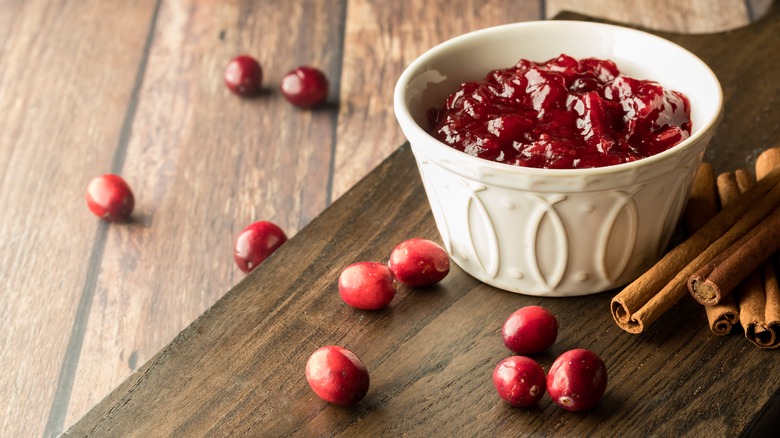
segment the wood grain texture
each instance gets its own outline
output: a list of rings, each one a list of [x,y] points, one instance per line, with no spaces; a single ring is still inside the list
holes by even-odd
[[[676,434],[681,431],[734,435],[749,427],[780,384],[780,365],[735,336],[724,340],[709,335],[699,306],[689,300],[677,307],[642,337],[629,336],[616,327],[608,314],[608,293],[574,300],[552,300],[505,293],[479,283],[455,267],[440,286],[423,290],[401,289],[389,311],[363,313],[341,303],[335,284],[339,270],[354,260],[383,260],[394,243],[411,236],[437,238],[409,150],[405,146],[296,236],[270,260],[227,295],[68,432],[73,436],[173,434],[200,436],[227,434],[277,436],[367,436],[412,434],[422,436],[512,435],[517,434],[570,436]],[[508,313],[524,305],[544,305],[562,321],[558,343],[538,359],[546,369],[560,352],[583,346],[599,352],[609,364],[610,384],[606,398],[596,409],[585,415],[565,413],[546,397],[536,409],[513,409],[497,399],[489,379],[493,366],[507,354],[500,340],[500,327]],[[302,372],[308,355],[320,345],[339,344],[356,351],[371,371],[372,381],[368,397],[352,409],[326,405],[309,390]],[[292,259],[302,276],[289,275]]]
[[[68,4],[41,0],[25,2],[1,2],[0,35],[0,203],[0,302],[0,319],[3,329],[0,358],[5,370],[0,376],[0,436],[41,436],[48,421],[62,429],[63,409],[58,394],[67,402],[69,388],[58,386],[60,377],[69,373],[69,364],[62,361],[79,345],[74,344],[71,328],[77,315],[83,313],[82,296],[95,275],[96,247],[106,228],[85,209],[84,190],[92,177],[109,171],[132,91],[134,73],[142,54],[143,43],[154,3],[147,0],[126,5],[120,18],[111,6],[100,2]]]
[[[438,239],[409,147],[404,145],[232,290],[72,428],[69,436],[173,434],[196,436],[224,434],[282,436],[369,436],[384,435],[453,436],[492,435],[617,436],[749,436],[779,428],[780,363],[773,354],[755,348],[739,336],[719,337],[710,335],[702,308],[692,300],[683,300],[641,336],[629,336],[615,325],[607,309],[612,293],[570,299],[545,299],[502,292],[478,282],[456,267],[439,286],[426,289],[401,288],[389,310],[367,313],[345,306],[338,296],[336,280],[341,268],[357,260],[384,260],[397,241],[414,236]],[[573,348],[588,348],[599,353],[607,363],[610,383],[604,400],[589,413],[571,414],[560,409],[546,396],[536,409],[514,409],[499,400],[490,381],[493,366],[508,353],[500,341],[500,329],[505,317],[520,306],[543,305],[559,317],[560,329],[557,344],[536,359],[547,369],[558,354]],[[308,355],[319,346],[334,343],[351,349],[368,365],[372,384],[366,399],[353,408],[334,407],[318,399],[308,387],[303,372]],[[675,40],[706,59],[721,59],[713,66],[719,75],[752,67],[729,61],[739,47],[757,51],[780,36],[776,8],[769,20],[725,36],[672,36]],[[728,112],[718,136],[725,146],[734,147],[753,122],[754,113]],[[727,98],[727,106],[744,98],[761,109],[772,96],[765,89],[746,89]],[[768,75],[758,79],[769,87],[776,83],[778,70],[761,71]],[[764,59],[740,53],[754,67]]]
[[[638,0],[618,2],[611,0],[546,0],[546,14],[549,19],[564,11],[579,12],[623,23],[627,23],[650,29],[684,33],[710,33],[734,29],[747,25],[752,21],[744,0],[690,0],[686,1],[668,0]],[[592,15],[595,10],[598,14]]]
[[[0,227],[0,359],[9,371],[0,376],[0,436],[53,435],[67,426],[141,365],[243,276],[232,263],[231,246],[235,235],[250,221],[270,218],[293,236],[403,141],[392,114],[392,89],[401,70],[422,51],[458,33],[506,22],[540,18],[545,0],[457,0],[449,2],[386,2],[362,0],[213,1],[169,0],[67,2],[0,0]],[[121,172],[135,189],[137,206],[134,223],[116,226],[101,223],[84,208],[83,191],[91,177],[111,171]],[[330,105],[313,112],[295,110],[275,92],[283,73],[303,63],[321,67],[331,79]],[[222,84],[223,67],[229,58],[243,52],[257,56],[265,69],[265,93],[257,99],[243,100],[229,94]],[[580,2],[591,16],[608,16],[623,0],[590,2]],[[332,255],[316,255],[331,243],[310,234],[306,256],[334,263]],[[669,0],[641,9],[642,17],[668,17]],[[383,217],[379,222],[366,219],[365,226],[381,226],[383,235],[397,241],[408,229],[388,231]],[[433,232],[422,211],[411,218],[424,235]],[[715,8],[716,22],[734,19],[732,8]],[[757,18],[770,0],[749,0],[750,9]],[[305,278],[313,269],[288,280],[303,288],[313,286]],[[317,414],[316,429],[337,421],[325,414]],[[766,123],[775,112],[746,108]],[[742,144],[775,134],[757,129]],[[357,236],[387,244],[367,230],[359,230]],[[728,159],[744,158],[723,143]],[[274,309],[285,300],[279,297],[263,309]],[[417,327],[432,316],[416,315]],[[325,287],[329,277],[314,286]]]
[[[348,6],[341,94],[333,190],[334,199],[342,194],[396,148],[404,139],[393,114],[393,90],[397,79],[405,67],[426,50],[457,35],[482,28],[506,23],[539,19],[541,15],[540,2],[533,0],[500,0],[478,1],[471,0],[405,1],[351,0]]]
[[[161,6],[155,33],[139,98],[139,106],[122,171],[136,191],[136,223],[110,228],[75,382],[67,419],[70,425],[145,362],[245,275],[234,265],[231,246],[236,235],[248,224],[257,220],[271,220],[293,235],[326,206],[328,174],[336,112],[333,105],[317,111],[300,111],[287,103],[276,88],[284,73],[306,62],[322,68],[329,77],[337,78],[342,10],[320,1],[214,2],[164,1]],[[250,53],[261,61],[265,71],[265,92],[257,99],[241,99],[229,93],[222,83],[225,61],[240,53]],[[285,28],[298,29],[291,33],[266,31]],[[116,358],[108,365],[100,358]]]

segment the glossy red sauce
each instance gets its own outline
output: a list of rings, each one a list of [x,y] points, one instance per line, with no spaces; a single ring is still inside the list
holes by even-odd
[[[514,67],[492,71],[480,82],[466,82],[447,99],[443,109],[432,108],[429,112],[432,134],[441,141],[460,151],[485,159],[519,166],[566,169],[600,167],[629,162],[654,155],[668,149],[689,137],[691,132],[690,103],[683,94],[662,88],[657,82],[636,79],[622,75],[613,61],[591,58],[578,60],[566,55],[542,63],[520,60]]]

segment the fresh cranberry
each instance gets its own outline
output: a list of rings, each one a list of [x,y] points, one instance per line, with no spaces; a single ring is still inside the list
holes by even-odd
[[[557,338],[558,324],[556,317],[545,309],[539,306],[527,306],[520,309],[511,314],[504,324],[502,330],[502,336],[505,346],[517,354],[528,355],[541,352],[553,345]]]
[[[120,177],[113,174],[107,174],[94,178],[89,184],[86,191],[86,199],[88,206],[93,213],[104,220],[111,222],[126,221],[130,216],[134,207],[134,196],[128,184]]]
[[[689,137],[691,132],[690,107],[688,99],[679,92],[663,89],[658,83],[622,76],[614,62],[592,58],[577,60],[565,54],[541,63],[521,59],[514,67],[489,72],[481,82],[467,82],[445,100],[443,109],[431,108],[427,115],[434,136],[442,142],[465,153],[485,159],[520,166],[544,168],[585,168],[607,166],[633,161],[656,154],[668,149]]]
[[[340,405],[353,405],[363,399],[369,389],[369,372],[363,363],[354,353],[347,349],[339,346],[325,346],[316,350],[309,358],[306,367],[306,378],[313,391],[323,400]]]
[[[359,262],[350,265],[342,271],[338,281],[338,288],[341,297],[346,304],[362,310],[378,310],[387,307],[394,297],[396,292],[393,273],[386,265],[374,262]]]
[[[248,274],[287,241],[287,237],[283,231],[276,225],[270,222],[262,221],[258,221],[246,227],[236,239],[234,247],[234,258],[239,268]]]
[[[493,383],[500,397],[511,405],[518,407],[528,407],[533,405],[541,399],[545,391],[545,375],[541,366],[535,360],[522,356],[513,356],[504,359],[496,366],[493,372]]]
[[[260,91],[263,77],[262,69],[259,63],[252,57],[245,55],[241,55],[234,58],[228,63],[225,71],[224,80],[227,87],[234,93],[241,96],[252,96]]]
[[[423,286],[432,285],[439,282],[449,273],[450,263],[448,255],[444,249],[433,241],[419,238],[411,238],[397,245],[391,253],[388,264],[398,281],[409,286]]]
[[[586,349],[576,349],[565,352],[555,360],[549,371],[547,378],[547,390],[556,404],[569,411],[580,411],[592,408],[602,399],[607,385],[607,371],[604,362],[598,355]]]
[[[289,102],[301,108],[311,108],[322,104],[327,98],[329,84],[327,79],[323,72],[313,67],[301,66],[290,72],[283,77],[280,88],[282,93]]]

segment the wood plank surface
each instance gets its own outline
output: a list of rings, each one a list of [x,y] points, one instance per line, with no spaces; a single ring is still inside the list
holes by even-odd
[[[0,360],[11,370],[0,376],[0,436],[52,436],[67,428],[245,276],[233,264],[231,251],[234,237],[246,224],[259,219],[275,221],[292,237],[404,141],[392,113],[392,89],[401,70],[426,48],[460,33],[501,23],[544,18],[564,0],[454,0],[446,2],[343,0],[202,1],[174,0],[52,2],[45,0],[0,0],[0,206],[0,322],[2,326]],[[83,192],[91,177],[108,172],[122,173],[134,189],[137,205],[133,223],[108,225],[91,216],[84,205]],[[565,5],[595,16],[610,17],[613,10],[622,11],[618,19],[647,24],[670,21],[677,31],[692,29],[682,11],[702,12],[700,0],[662,0],[628,11],[621,0],[579,0]],[[332,81],[328,106],[315,111],[300,111],[287,104],[276,90],[283,73],[302,63],[322,68]],[[221,83],[225,63],[238,53],[251,53],[263,63],[265,91],[259,98],[244,100],[231,95]],[[713,7],[711,19],[695,18],[700,26],[757,19],[772,0],[736,0],[734,5]],[[422,233],[432,232],[423,213],[415,213]],[[313,253],[329,244],[314,238]],[[367,224],[386,228],[385,219]],[[758,118],[764,113],[744,107]]]
[[[691,0],[683,2],[672,2],[664,5],[655,0],[637,0],[618,2],[610,0],[547,0],[547,17],[551,18],[563,11],[586,13],[596,10],[600,12],[599,17],[623,23],[628,23],[651,29],[682,33],[707,33],[730,30],[744,26],[752,21],[750,3],[742,0]],[[760,15],[764,12],[767,1],[754,5]]]
[[[62,358],[71,358],[80,347],[72,332],[73,321],[89,307],[81,298],[96,276],[101,254],[95,249],[108,230],[85,210],[84,191],[91,177],[110,170],[133,91],[133,86],[155,2],[143,1],[128,4],[120,17],[112,5],[101,2],[67,4],[43,0],[1,3],[0,26],[0,226],[0,319],[3,329],[0,358],[5,370],[0,377],[0,436],[41,436],[48,425],[59,432],[64,426],[64,413],[72,386],[57,383],[72,373],[71,363],[64,363]]]
[[[67,432],[74,436],[220,435],[315,436],[435,435],[678,436],[766,436],[780,426],[780,362],[775,351],[760,351],[739,336],[717,337],[710,334],[702,307],[690,299],[684,300],[640,336],[630,335],[617,328],[608,312],[610,293],[571,299],[546,299],[502,292],[478,282],[456,267],[439,286],[425,289],[402,288],[389,310],[368,313],[347,307],[338,297],[336,278],[343,267],[357,260],[384,260],[397,241],[414,236],[438,239],[409,147],[404,145],[219,301]],[[558,316],[561,327],[557,343],[538,359],[546,369],[557,355],[573,347],[596,350],[607,362],[610,381],[605,399],[593,411],[578,414],[562,411],[546,397],[536,409],[514,409],[499,400],[489,380],[494,364],[508,354],[500,340],[500,327],[507,315],[520,306],[542,304]],[[767,61],[756,54],[780,36],[780,8],[775,8],[770,18],[748,28],[717,36],[668,36],[703,57],[724,82],[753,71],[762,76],[750,77],[761,85],[726,94],[726,107],[744,108],[747,101],[770,120],[779,120],[778,108],[766,105],[777,99],[778,59]],[[306,384],[303,371],[307,357],[317,346],[339,344],[356,351],[371,372],[372,384],[366,399],[352,409],[330,405],[317,398]],[[778,133],[747,110],[726,112],[714,148],[720,152],[750,153],[739,140],[754,129]],[[718,166],[733,164],[726,154],[718,154]]]
[[[343,10],[319,1],[201,2],[163,1],[157,19],[166,26],[157,26],[139,98],[139,107],[121,172],[133,184],[137,199],[135,224],[110,227],[94,295],[93,311],[88,324],[74,386],[83,389],[73,394],[66,423],[71,424],[170,341],[244,275],[233,263],[232,243],[236,235],[251,222],[265,219],[282,225],[291,236],[326,206],[329,168],[335,125],[335,106],[316,111],[300,111],[287,103],[275,87],[286,72],[302,64],[317,65],[330,77],[337,78]],[[249,100],[232,95],[221,82],[225,61],[240,53],[250,53],[260,60],[265,70],[265,95]],[[300,30],[290,33],[266,31],[287,27]],[[117,358],[108,367],[100,358]]]

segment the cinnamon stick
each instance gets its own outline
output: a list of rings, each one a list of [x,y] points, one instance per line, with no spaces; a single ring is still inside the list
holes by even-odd
[[[746,338],[755,345],[764,349],[774,349],[780,347],[780,290],[776,273],[775,263],[765,263],[763,273],[763,278],[759,276],[760,281],[756,283],[746,284],[740,289],[740,321],[745,333]]]
[[[626,287],[612,299],[610,307],[613,317],[618,325],[628,332],[638,334],[681,299],[687,292],[686,284],[689,277],[702,265],[710,260],[745,234],[780,205],[780,169],[773,171],[755,185],[728,208],[724,209],[683,243],[670,251],[648,271]]]
[[[693,234],[695,232],[716,215],[719,209],[718,192],[714,170],[711,164],[702,161],[698,168],[691,186],[691,192],[684,213],[684,222],[689,234]]]
[[[780,167],[780,147],[773,147],[775,148],[770,148],[762,152],[757,159],[755,167],[756,173],[756,178],[759,180],[766,178],[772,171]]]
[[[734,296],[730,295],[719,304],[711,306],[704,306],[710,329],[715,334],[719,336],[724,336],[730,333],[733,327],[739,320],[739,310]],[[714,188],[716,195],[719,199],[722,206],[726,207],[741,196],[741,192],[736,181],[736,175],[732,173],[725,173],[718,176],[717,181],[713,178],[709,181]]]
[[[752,229],[742,236],[735,242],[724,248],[717,256],[697,269],[690,277],[688,283],[688,288],[693,297],[702,304],[707,305],[719,304],[723,298],[729,295],[736,286],[762,265],[769,257],[780,249],[780,208],[777,208]]]
[[[770,256],[780,249],[780,207],[731,246],[723,250],[718,256],[698,269],[690,278],[688,282],[688,289],[696,300],[705,305],[712,305],[720,303],[736,286],[744,280],[763,264]],[[762,154],[760,177],[771,169],[764,166],[773,166],[780,161],[771,160],[774,156],[780,157],[772,148]],[[751,182],[746,171],[739,171],[734,174],[737,187],[742,181],[743,189],[747,189]]]
[[[759,348],[770,349],[780,347],[780,287],[778,287],[776,264],[773,259],[765,263],[762,272],[752,275],[759,280],[746,281],[738,290],[739,300],[740,321],[747,339]],[[766,151],[759,156],[756,163],[756,174],[759,179],[763,177],[774,168],[780,167],[780,149],[774,148]]]

